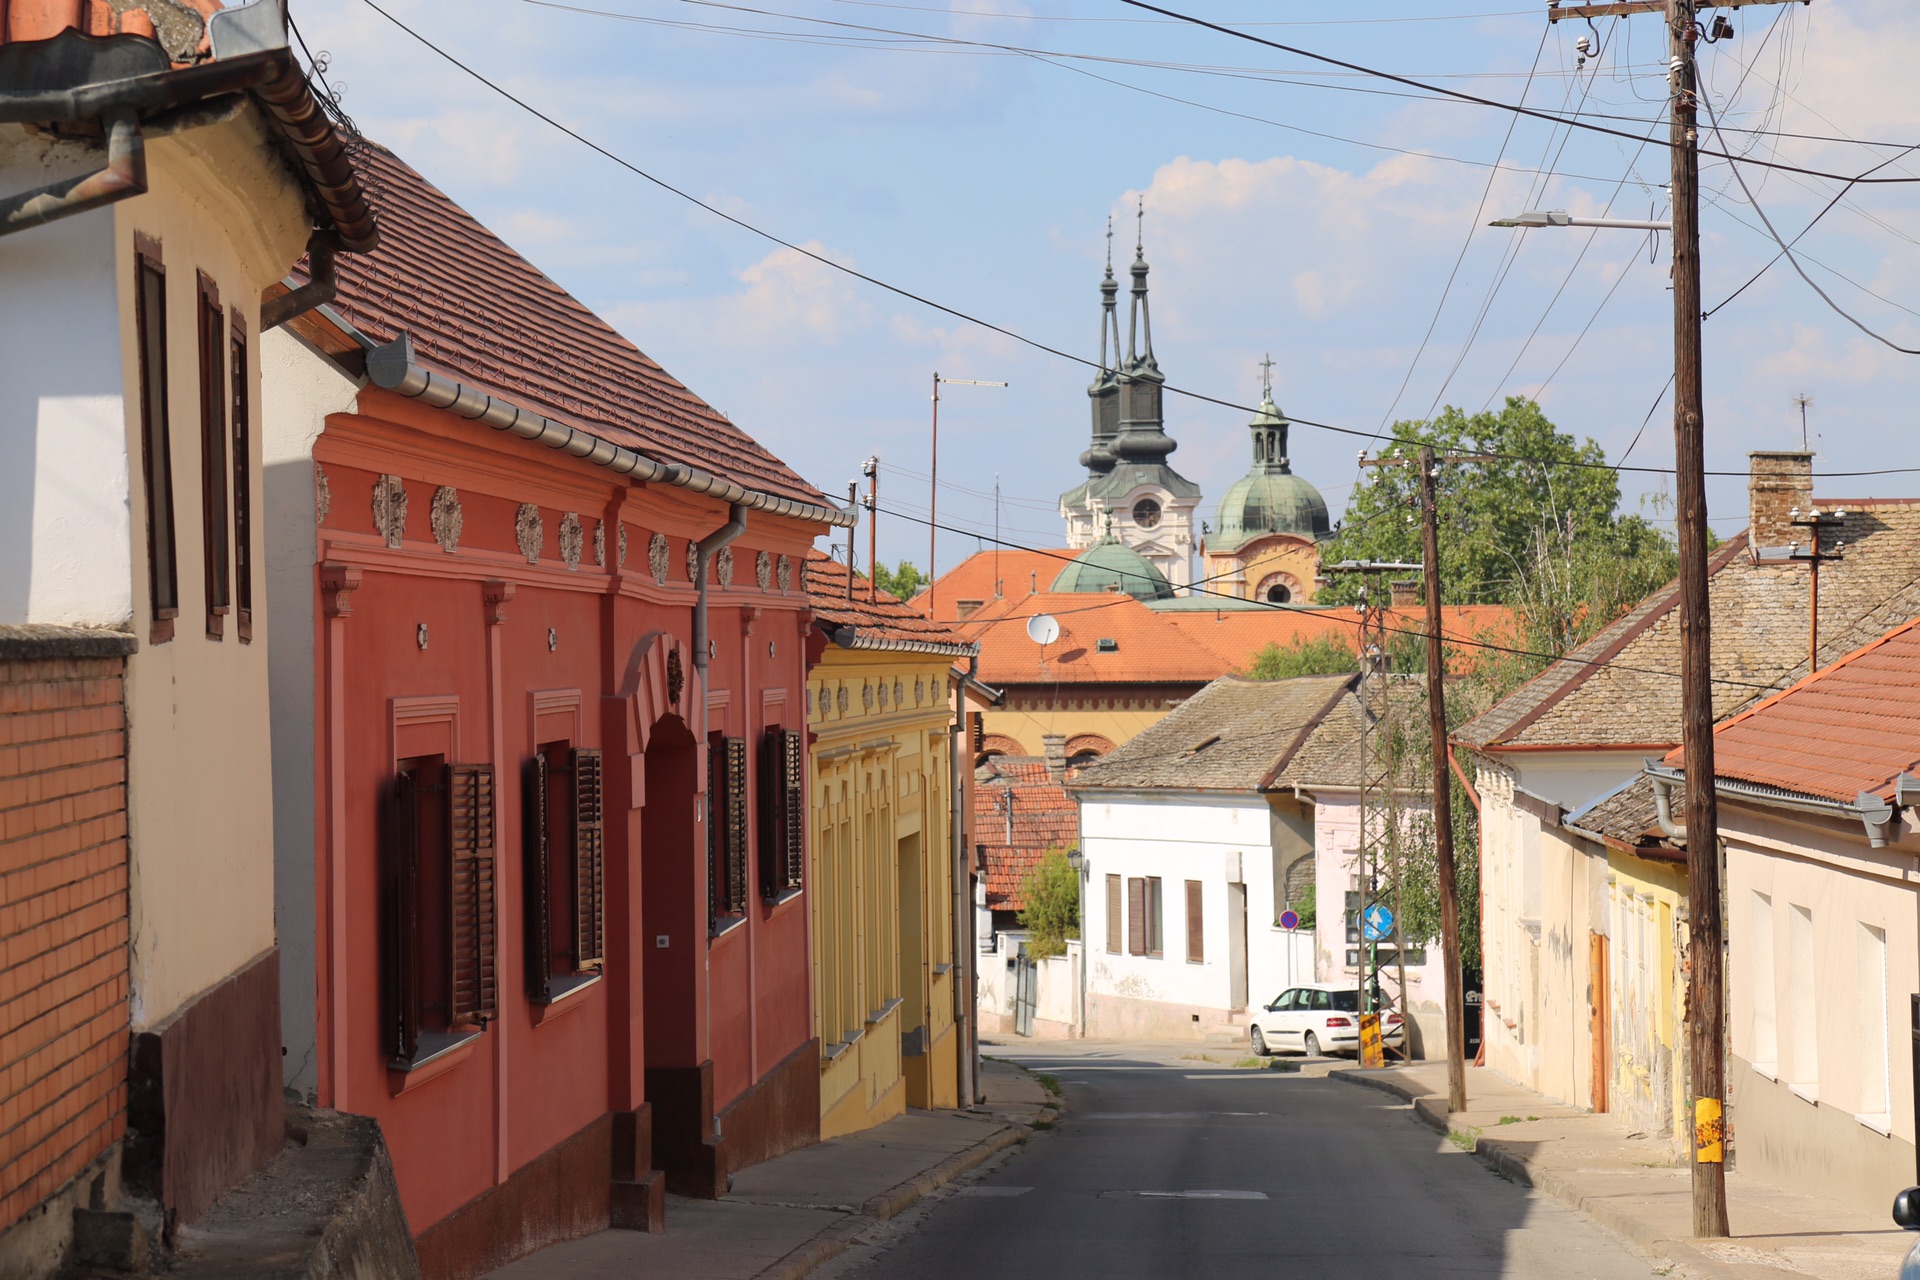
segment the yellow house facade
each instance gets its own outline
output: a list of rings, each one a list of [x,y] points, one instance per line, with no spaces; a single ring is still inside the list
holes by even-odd
[[[861,1131],[913,1108],[956,1107],[961,1036],[956,1032],[955,902],[953,872],[950,676],[953,658],[970,656],[975,649],[899,602],[823,555],[808,561],[806,581],[815,618],[810,650],[809,701],[812,800],[808,879],[811,889],[814,1028],[821,1046],[821,1137]]]

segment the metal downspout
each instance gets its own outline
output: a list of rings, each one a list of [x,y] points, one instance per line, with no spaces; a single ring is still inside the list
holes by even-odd
[[[336,255],[341,245],[337,234],[330,230],[314,230],[308,244],[309,278],[306,283],[277,298],[262,304],[260,324],[263,331],[276,328],[309,311],[333,301],[337,293]]]
[[[709,634],[708,615],[709,578],[708,569],[712,555],[735,540],[746,528],[746,507],[734,503],[729,509],[729,521],[696,543],[697,590],[693,620],[693,655],[700,699],[698,749],[708,753],[709,720],[708,715]],[[707,1042],[700,1047],[703,1059],[711,1056],[711,972],[703,986],[703,1028]],[[704,869],[701,881],[705,886],[710,938],[713,926],[713,868],[711,856],[700,858]],[[713,836],[710,830],[714,815],[709,811],[703,814],[702,831],[710,849]],[[711,774],[711,753],[704,757],[708,766],[707,788],[699,802],[704,806],[714,784]]]
[[[60,181],[0,200],[0,237],[99,208],[148,191],[148,179],[143,135],[137,114],[131,107],[113,107],[102,116],[108,132],[108,158],[105,167],[90,174]]]
[[[953,865],[955,980],[954,994],[958,1039],[959,1105],[971,1109],[978,1100],[978,1075],[974,972],[977,960],[970,872],[966,848],[966,829],[972,814],[964,809],[965,795],[961,771],[961,754],[971,755],[970,743],[966,742],[966,686],[977,678],[978,655],[970,656],[968,676],[955,687],[953,724],[949,758],[951,788],[950,819]]]
[[[1649,758],[1644,763],[1655,799],[1657,824],[1667,838],[1681,844],[1685,843],[1687,835],[1686,826],[1673,822],[1671,788],[1674,779],[1654,772],[1659,763]]]

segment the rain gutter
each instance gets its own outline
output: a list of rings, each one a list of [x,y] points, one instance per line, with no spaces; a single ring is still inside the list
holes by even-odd
[[[687,464],[663,462],[580,429],[539,415],[424,367],[416,361],[410,336],[404,333],[391,342],[371,347],[367,354],[367,374],[376,386],[556,449],[639,480],[666,484],[713,497],[731,506],[847,528],[857,525],[858,508],[811,503],[744,487]]]
[[[1723,778],[1714,779],[1717,794],[1757,804],[1861,822],[1870,848],[1885,848],[1895,837],[1896,804],[1862,790],[1853,802],[1843,802],[1764,785]],[[1686,782],[1685,770],[1648,760],[1644,770],[1652,781],[1659,827],[1672,840],[1685,841],[1686,828],[1672,821],[1671,787]],[[1905,804],[1910,796],[1920,801],[1920,781],[1903,774],[1896,793]]]
[[[831,632],[830,637],[834,644],[843,649],[903,652],[914,652],[957,657],[977,657],[979,649],[977,644],[968,642],[946,642],[926,640],[908,640],[878,637],[852,626],[840,626]]]

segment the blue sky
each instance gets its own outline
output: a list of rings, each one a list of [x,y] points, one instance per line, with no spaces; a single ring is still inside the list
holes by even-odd
[[[1671,366],[1667,248],[1631,231],[1505,232],[1480,223],[1531,206],[1644,218],[1665,199],[1664,125],[1652,146],[1397,92],[1397,87],[1102,0],[585,0],[574,9],[526,0],[382,0],[397,16],[489,77],[665,181],[824,256],[1054,346],[1092,356],[1106,219],[1115,216],[1117,257],[1130,258],[1136,205],[1144,197],[1156,354],[1173,384],[1255,404],[1262,354],[1273,354],[1276,399],[1292,414],[1369,431],[1449,402],[1475,411],[1507,394],[1536,394],[1561,429],[1597,439],[1616,460],[1640,431]],[[1056,494],[1076,483],[1087,430],[1087,370],[884,292],[758,238],[656,188],[521,111],[420,46],[359,0],[293,0],[293,15],[353,118],[828,493],[841,493],[868,453],[881,457],[883,506],[925,512],[930,376],[1007,380],[1008,389],[949,388],[942,401],[941,520],[991,531],[998,474],[1003,536],[1033,546],[1061,545]],[[1626,116],[1601,123],[1646,135],[1666,92],[1659,18],[1601,22],[1599,56],[1576,70],[1578,23],[1549,28],[1532,0],[1381,0],[1367,7],[1249,0],[1184,0],[1170,5],[1283,42],[1508,102]],[[1909,464],[1917,366],[1836,316],[1782,261],[1706,324],[1709,467],[1745,473],[1747,449],[1797,446],[1802,391],[1822,472]],[[1707,48],[1703,64],[1723,125],[1870,141],[1920,142],[1920,13],[1898,0],[1822,0],[1733,11],[1736,37]],[[1913,186],[1857,186],[1800,243],[1812,274],[1843,308],[1904,347],[1920,346],[1920,223]],[[1721,302],[1774,255],[1757,216],[1723,164],[1707,164],[1703,256],[1708,304]],[[1215,498],[1248,466],[1246,414],[1169,396],[1175,465]],[[1858,173],[1898,152],[1844,142],[1729,134],[1731,149],[1824,171]],[[1356,438],[1296,426],[1290,455],[1339,512],[1356,477]],[[1749,167],[1746,180],[1774,225],[1791,237],[1833,196],[1837,184]],[[1920,494],[1920,476],[1821,481],[1822,495],[1851,498]],[[1723,534],[1745,524],[1745,482],[1711,481],[1710,518]],[[1663,402],[1628,461],[1671,466],[1671,415]],[[926,559],[925,527],[882,518],[881,556]],[[1625,475],[1623,506],[1632,511],[1664,492],[1660,476]],[[974,543],[943,533],[941,567]],[[1920,176],[1919,152],[1879,176]]]

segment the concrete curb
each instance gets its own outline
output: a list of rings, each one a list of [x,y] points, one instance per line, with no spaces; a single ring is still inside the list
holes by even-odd
[[[1494,1171],[1572,1207],[1655,1260],[1680,1263],[1701,1274],[1732,1274],[1720,1260],[1707,1256],[1687,1242],[1664,1235],[1642,1219],[1601,1198],[1584,1195],[1562,1176],[1536,1168],[1502,1141],[1481,1136],[1474,1141],[1473,1155]],[[1379,1091],[1410,1103],[1417,1118],[1442,1136],[1450,1136],[1454,1131],[1443,1100],[1400,1082],[1351,1069],[1330,1071],[1328,1077]]]
[[[1025,1126],[1008,1122],[973,1145],[945,1159],[928,1170],[866,1201],[857,1212],[843,1217],[760,1272],[754,1280],[799,1280],[847,1249],[860,1234],[879,1222],[895,1217],[926,1196],[948,1184],[1001,1151],[1024,1141],[1031,1130]]]

